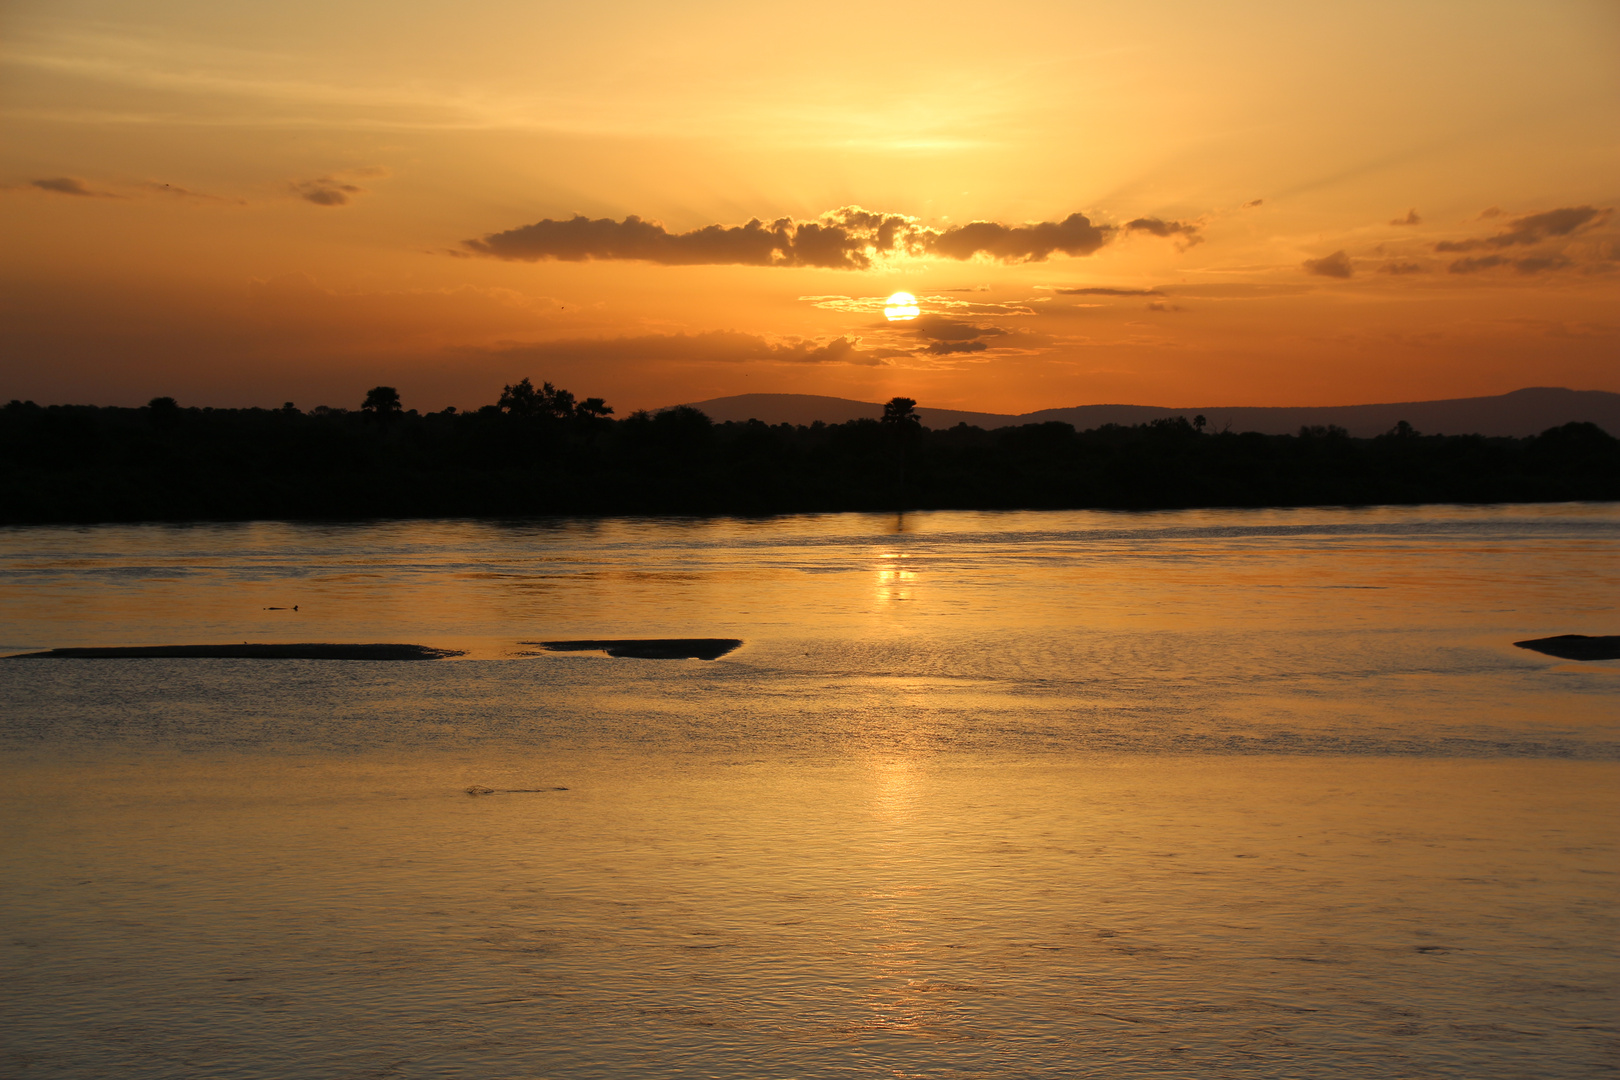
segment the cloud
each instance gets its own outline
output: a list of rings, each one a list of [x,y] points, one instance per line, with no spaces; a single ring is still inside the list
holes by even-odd
[[[893,324],[894,328],[905,331],[934,342],[959,342],[1006,335],[1008,331],[996,326],[983,326],[942,315],[925,315],[909,322]]]
[[[921,351],[926,354],[938,356],[942,355],[965,354],[980,352],[987,350],[988,346],[984,341],[967,341],[965,342],[934,342]]]
[[[44,191],[78,197],[101,198],[121,198],[121,196],[108,192],[93,190],[82,180],[70,177],[58,177],[30,181],[29,186]]]
[[[942,230],[920,224],[916,218],[846,206],[813,220],[780,218],[767,223],[757,218],[735,227],[717,224],[673,234],[660,223],[632,215],[621,220],[588,218],[550,219],[465,241],[463,247],[475,254],[515,261],[637,260],[667,265],[731,265],[868,269],[877,259],[934,255],[965,261],[982,254],[1004,262],[1042,261],[1057,253],[1078,256],[1091,254],[1109,241],[1112,230],[1076,213],[1061,221],[1011,226],[993,222],[975,222]]]
[[[927,252],[965,261],[983,253],[1002,262],[1040,262],[1059,252],[1072,256],[1090,255],[1107,243],[1113,230],[1108,226],[1094,226],[1085,215],[1075,212],[1062,221],[1010,226],[993,222],[978,221],[931,235],[926,243]]]
[[[1150,288],[1077,287],[1075,288],[1054,288],[1049,290],[1059,295],[1108,296],[1126,297],[1131,296],[1159,296],[1164,295],[1159,289]]]
[[[165,195],[183,199],[194,199],[208,202],[231,203],[238,205],[247,205],[246,200],[238,198],[232,199],[192,190],[176,185],[153,181],[149,181],[139,185],[142,189],[158,195]]]
[[[1352,276],[1353,268],[1346,252],[1342,249],[1322,258],[1305,260],[1303,266],[1306,272],[1317,275],[1345,279]]]
[[[1548,270],[1562,269],[1571,265],[1571,260],[1563,255],[1555,254],[1543,256],[1532,256],[1519,259],[1514,263],[1515,269],[1522,274],[1533,274]]]
[[[1412,226],[1421,224],[1422,220],[1414,208],[1409,210],[1405,218],[1400,218],[1392,219],[1389,224],[1395,226]]]
[[[1393,275],[1405,275],[1428,272],[1426,268],[1416,263],[1406,262],[1388,261],[1378,268],[1378,273]]]
[[[1178,313],[1187,310],[1183,306],[1171,304],[1165,301],[1150,301],[1146,306],[1146,310],[1161,312],[1167,312]]]
[[[569,339],[534,342],[505,342],[492,348],[469,350],[484,355],[490,354],[533,361],[590,361],[641,360],[712,363],[778,362],[792,364],[844,364],[862,366],[883,366],[889,358],[910,355],[905,350],[863,347],[861,339],[843,336],[823,342],[799,339],[774,342],[760,336],[733,331],[713,331],[694,334],[651,335],[596,339]]]
[[[1531,245],[1555,237],[1567,236],[1588,225],[1598,223],[1608,218],[1610,211],[1589,206],[1556,209],[1515,219],[1509,222],[1507,230],[1490,237],[1469,239],[1460,241],[1442,241],[1435,244],[1435,250],[1441,252],[1464,252],[1488,248],[1500,249],[1520,245]]]
[[[1190,222],[1166,221],[1157,218],[1144,217],[1130,220],[1124,227],[1126,232],[1144,231],[1159,237],[1181,236],[1180,246],[1182,250],[1203,242],[1204,238],[1199,232],[1201,225]]]
[[[333,207],[346,205],[356,196],[366,193],[366,189],[333,177],[328,176],[309,180],[293,182],[288,185],[296,196],[317,205]]]
[[[1543,256],[1532,256],[1516,259],[1500,255],[1460,258],[1449,265],[1449,272],[1456,274],[1469,274],[1504,266],[1512,266],[1518,273],[1528,275],[1569,266],[1572,262],[1564,255],[1555,254]]]
[[[1243,204],[1242,208],[1247,209],[1256,208],[1264,204],[1264,198],[1258,198]]]

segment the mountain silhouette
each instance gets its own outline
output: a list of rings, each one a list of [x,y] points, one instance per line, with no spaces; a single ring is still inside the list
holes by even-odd
[[[1266,434],[1291,434],[1303,427],[1337,425],[1356,437],[1371,437],[1387,432],[1402,420],[1423,433],[1526,437],[1569,422],[1590,422],[1620,436],[1620,393],[1537,387],[1494,396],[1360,405],[1289,407],[1220,406],[1174,408],[1144,405],[1104,404],[1048,409],[1022,414],[1008,414],[916,407],[925,427],[937,430],[963,423],[988,430],[1054,421],[1066,422],[1083,431],[1109,424],[1134,425],[1168,417],[1204,415],[1209,430],[1254,431]],[[792,394],[747,394],[687,403],[717,422],[759,420],[772,424],[808,425],[818,420],[830,424],[883,416],[883,404],[827,396]]]

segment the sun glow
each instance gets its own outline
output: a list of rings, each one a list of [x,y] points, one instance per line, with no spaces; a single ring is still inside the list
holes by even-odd
[[[917,318],[921,312],[914,295],[904,292],[897,292],[887,298],[884,313],[888,321],[907,321]]]

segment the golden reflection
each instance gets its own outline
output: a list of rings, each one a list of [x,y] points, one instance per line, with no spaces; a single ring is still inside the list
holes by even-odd
[[[869,1015],[862,1026],[869,1030],[915,1030],[928,1020],[915,991],[928,950],[924,928],[930,922],[927,899],[933,888],[927,874],[918,810],[921,795],[919,769],[913,758],[899,756],[875,760],[871,775],[872,863],[865,921],[869,983],[861,1001]]]
[[[879,556],[882,561],[876,572],[876,597],[881,602],[912,600],[913,596],[912,585],[917,579],[917,573],[906,568],[905,563],[907,556],[902,553],[889,552]]]

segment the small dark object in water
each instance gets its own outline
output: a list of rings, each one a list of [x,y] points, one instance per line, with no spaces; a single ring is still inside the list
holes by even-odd
[[[682,659],[691,658],[714,660],[739,647],[743,642],[738,639],[708,638],[686,639],[619,639],[525,642],[520,644],[537,645],[552,652],[602,651],[611,657],[650,659]]]
[[[566,791],[570,789],[561,786],[548,788],[534,789],[494,789],[478,785],[473,785],[465,789],[466,794],[474,797],[487,795],[511,793],[542,793],[550,791]]]
[[[396,661],[432,660],[461,654],[457,651],[410,644],[386,643],[356,644],[327,643],[245,644],[59,648],[41,652],[12,655],[6,659],[48,658],[95,659],[195,658],[290,659]]]
[[[1582,661],[1620,659],[1620,635],[1594,636],[1568,634],[1551,637],[1514,642],[1516,646],[1564,659]]]

